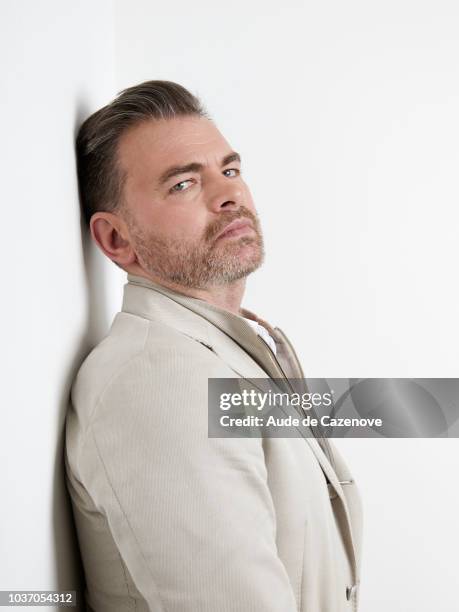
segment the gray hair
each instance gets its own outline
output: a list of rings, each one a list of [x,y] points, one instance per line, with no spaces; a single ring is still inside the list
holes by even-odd
[[[144,121],[154,119],[169,119],[180,116],[210,117],[199,99],[182,86],[174,82],[162,80],[151,80],[122,90],[114,100],[91,115],[84,121],[79,130],[76,143],[78,179],[83,216],[87,224],[94,213],[98,211],[114,212],[120,208],[123,198],[123,189],[127,174],[120,167],[118,159],[118,145],[121,137],[127,129]]]

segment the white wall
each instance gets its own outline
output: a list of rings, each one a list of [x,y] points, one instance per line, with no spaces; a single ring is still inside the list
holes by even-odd
[[[252,188],[265,233],[268,255],[265,266],[249,280],[245,305],[287,332],[296,345],[308,377],[457,377],[459,333],[456,326],[458,241],[459,83],[458,75],[459,37],[459,6],[456,2],[410,0],[305,2],[264,0],[191,3],[117,0],[117,89],[148,79],[160,78],[178,81],[201,96],[223,133],[243,157],[246,179]],[[446,611],[458,608],[452,571],[459,534],[457,520],[459,493],[455,483],[459,451],[458,440],[339,440],[340,445],[362,489],[366,513],[362,609],[370,612]]]
[[[64,3],[54,0],[42,2],[2,2],[0,32],[1,86],[2,258],[2,384],[0,463],[1,500],[0,507],[0,590],[57,590],[77,588],[80,576],[73,527],[69,519],[71,510],[64,484],[62,447],[64,419],[69,386],[82,357],[105,331],[114,309],[106,287],[114,284],[113,273],[87,243],[82,244],[74,156],[74,135],[82,118],[106,102],[114,93],[113,7],[111,1]]]

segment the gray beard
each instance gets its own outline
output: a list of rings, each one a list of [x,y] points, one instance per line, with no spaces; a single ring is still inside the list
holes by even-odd
[[[259,228],[255,227],[255,236],[244,235],[239,238],[207,244],[202,241],[195,243],[174,239],[166,239],[147,234],[137,228],[131,228],[131,235],[140,264],[152,275],[164,280],[175,283],[188,288],[205,289],[211,286],[228,284],[245,277],[260,267],[264,260],[264,248],[262,236]]]

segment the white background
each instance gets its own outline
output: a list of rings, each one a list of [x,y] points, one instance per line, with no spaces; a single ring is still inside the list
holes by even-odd
[[[109,274],[114,266],[105,266],[81,231],[74,154],[74,137],[82,119],[107,101],[114,93],[114,16],[111,2],[85,0],[75,3],[52,0],[37,2],[15,1],[1,3],[0,27],[1,89],[1,153],[2,223],[1,336],[2,340],[1,367],[2,392],[0,412],[0,590],[41,590],[76,589],[78,584],[78,558],[71,518],[71,509],[64,485],[63,432],[68,393],[74,374],[84,355],[106,330],[116,300],[110,298]],[[41,606],[39,610],[57,610]]]
[[[177,81],[199,95],[230,144],[242,154],[244,175],[253,192],[266,239],[267,263],[249,279],[244,305],[286,332],[294,343],[308,377],[458,377],[457,282],[459,202],[458,164],[459,160],[459,5],[455,2],[414,0],[301,2],[252,1],[155,3],[144,1],[9,2],[2,5],[2,161],[4,275],[2,331],[7,348],[2,357],[5,380],[1,413],[2,441],[0,451],[3,488],[0,529],[0,588],[55,589],[77,585],[77,568],[60,463],[63,425],[69,384],[83,356],[106,331],[120,304],[124,274],[105,262],[80,231],[73,148],[74,132],[84,116],[110,100],[121,88],[154,78]],[[455,583],[459,535],[458,440],[339,440],[339,444],[362,491],[365,513],[364,553],[361,598],[361,612],[449,612],[458,608]]]

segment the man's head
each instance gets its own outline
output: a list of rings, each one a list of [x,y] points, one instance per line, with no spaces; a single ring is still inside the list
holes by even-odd
[[[260,266],[264,258],[262,234],[251,194],[241,175],[241,162],[205,111],[198,99],[180,85],[167,81],[149,81],[125,90],[112,102],[89,117],[80,128],[77,141],[78,172],[83,211],[93,238],[108,257],[128,272],[146,274],[153,279],[199,289],[226,284],[245,277]],[[218,236],[231,222],[250,225],[223,236]]]

